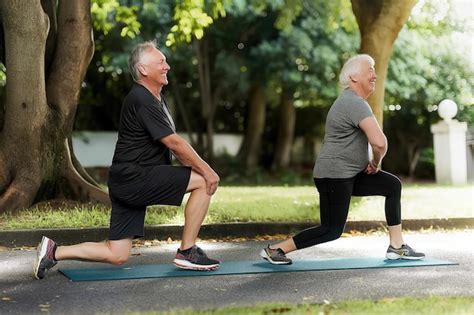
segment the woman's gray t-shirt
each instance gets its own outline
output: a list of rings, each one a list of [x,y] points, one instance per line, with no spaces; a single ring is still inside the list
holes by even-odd
[[[334,102],[329,111],[326,120],[324,141],[314,167],[313,174],[314,178],[349,178],[356,175],[367,167],[369,161],[368,144],[368,140],[365,134],[359,127],[359,123],[364,119],[373,115],[371,108],[367,102],[350,89],[345,89]]]

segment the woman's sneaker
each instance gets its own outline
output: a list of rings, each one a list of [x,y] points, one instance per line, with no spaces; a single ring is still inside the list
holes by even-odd
[[[209,271],[214,270],[219,268],[220,261],[209,258],[207,256],[202,249],[195,245],[187,250],[182,250],[178,249],[175,258],[173,262],[175,266],[179,268],[184,269],[203,271]]]
[[[34,274],[35,278],[40,279],[44,278],[48,270],[55,266],[57,262],[54,255],[57,248],[57,244],[52,240],[44,236],[43,236],[41,241],[38,246],[37,251],[37,258],[34,264]]]
[[[260,251],[260,256],[264,259],[270,262],[271,264],[284,265],[292,264],[292,260],[286,257],[286,256],[283,250],[279,248],[275,249],[271,249],[269,244],[266,248],[262,249],[261,253]]]
[[[409,260],[419,260],[424,258],[425,254],[420,252],[416,252],[414,249],[409,246],[405,244],[403,244],[399,249],[395,248],[390,245],[387,250],[386,257],[387,259],[392,260],[404,259]]]

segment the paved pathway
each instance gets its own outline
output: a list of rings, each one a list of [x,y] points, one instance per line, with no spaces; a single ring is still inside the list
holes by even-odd
[[[327,271],[197,277],[73,283],[53,269],[44,280],[33,280],[31,273],[31,263],[34,259],[35,251],[0,250],[0,314],[39,313],[46,311],[57,314],[64,313],[86,314],[100,312],[168,310],[175,308],[190,308],[199,309],[235,305],[251,305],[264,302],[311,303],[356,299],[378,299],[389,297],[443,295],[474,295],[474,253],[473,249],[474,231],[466,231],[406,234],[405,240],[414,247],[435,258],[459,262],[456,266]],[[296,252],[289,256],[294,259],[375,256],[383,256],[387,245],[387,238],[383,236],[344,237],[336,241]],[[259,259],[258,252],[267,242],[227,242],[221,243],[203,242],[199,244],[212,256],[224,261]],[[134,248],[134,253],[138,255],[132,257],[129,264],[167,263],[172,261],[177,244],[166,244],[158,246]],[[105,265],[80,262],[60,262],[61,267],[99,267]]]

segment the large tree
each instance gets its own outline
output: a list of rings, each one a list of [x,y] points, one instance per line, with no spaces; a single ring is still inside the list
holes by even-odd
[[[93,201],[109,204],[108,194],[98,186],[74,157],[70,140],[82,83],[94,52],[94,43],[92,33],[92,23],[106,34],[118,23],[122,23],[121,36],[135,37],[139,27],[135,14],[139,7],[129,6],[131,1],[101,0],[34,0],[0,0],[0,47],[2,62],[6,69],[7,76],[4,99],[0,103],[0,212],[17,210],[28,207],[38,201],[59,198],[65,198],[80,201]],[[189,42],[191,34],[200,39],[205,28],[214,21],[205,11],[211,11],[213,16],[223,15],[223,0],[213,1],[209,8],[203,0],[183,0],[177,4],[169,2],[175,13],[173,18],[175,23],[167,40],[172,43],[184,37]],[[139,1],[131,4],[142,4],[149,9],[158,6],[159,0],[153,0],[144,4]],[[95,15],[92,22],[91,12]]]
[[[370,97],[368,101],[371,106],[376,117],[381,125],[383,121],[383,110],[385,87],[385,81],[393,45],[401,29],[408,19],[413,8],[418,0],[351,0],[353,11],[358,23],[361,36],[360,52],[369,54],[374,58],[376,66],[377,81],[376,90]]]
[[[7,76],[4,100],[0,104],[0,109],[4,114],[0,130],[0,212],[28,207],[37,200],[64,197],[80,200],[91,200],[109,203],[107,193],[102,190],[90,179],[79,165],[74,165],[68,138],[71,134],[79,95],[80,87],[94,50],[91,28],[91,15],[90,0],[72,1],[61,1],[58,7],[55,0],[31,1],[5,1],[0,1],[0,15],[3,31],[1,44]]]

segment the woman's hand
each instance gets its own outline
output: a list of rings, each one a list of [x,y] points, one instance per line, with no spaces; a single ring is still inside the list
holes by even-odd
[[[379,167],[380,163],[376,163],[376,161],[372,160],[368,165],[365,170],[365,173],[369,174],[367,175],[372,175],[377,173],[379,171]]]

